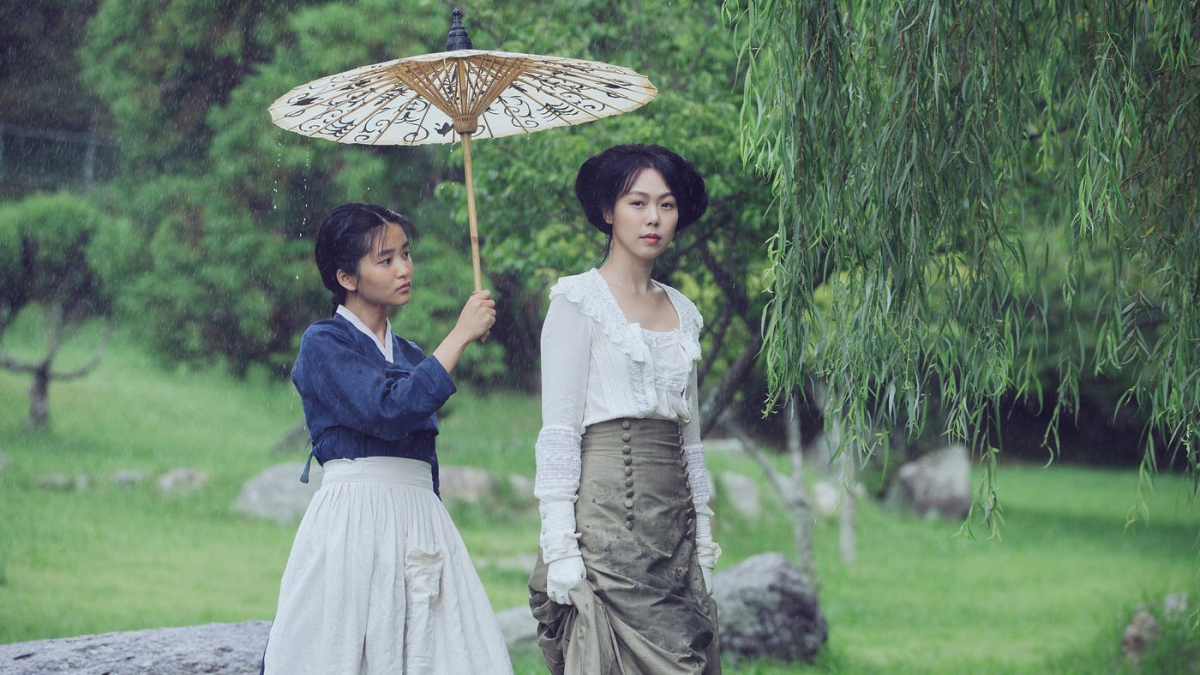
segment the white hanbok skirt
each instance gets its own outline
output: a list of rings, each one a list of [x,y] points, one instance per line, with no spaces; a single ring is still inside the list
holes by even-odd
[[[512,670],[503,637],[483,587],[460,536],[443,505],[433,491],[430,466],[422,461],[387,457],[326,461],[321,488],[316,492],[300,525],[282,579],[277,614],[269,634],[263,665],[265,674],[290,675],[511,674]]]

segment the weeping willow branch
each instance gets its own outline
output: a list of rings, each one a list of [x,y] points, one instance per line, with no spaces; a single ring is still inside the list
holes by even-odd
[[[1183,454],[1195,474],[1200,446],[1200,297],[1200,181],[1197,176],[1200,125],[1197,2],[1132,3],[1115,0],[986,3],[897,0],[883,3],[813,0],[729,0],[725,13],[742,36],[746,69],[741,141],[745,162],[771,181],[778,227],[770,242],[766,283],[772,295],[763,317],[765,363],[774,397],[791,395],[810,374],[837,385],[848,447],[871,448],[854,430],[900,420],[910,431],[922,428],[932,409],[944,417],[945,433],[981,452],[987,473],[978,510],[997,523],[989,415],[1006,395],[1042,396],[1052,381],[1054,420],[1078,407],[1080,378],[1118,370],[1135,374],[1126,401],[1144,410],[1151,426]],[[1158,329],[1140,329],[1124,309],[1138,295],[1151,296],[1166,318]],[[1154,434],[1149,434],[1143,470],[1153,466]]]

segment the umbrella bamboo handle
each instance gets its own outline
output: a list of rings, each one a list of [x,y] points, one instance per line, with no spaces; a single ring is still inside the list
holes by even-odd
[[[482,281],[479,242],[476,211],[474,195],[473,182],[471,148],[471,134],[461,134],[464,152],[465,181],[467,190],[467,199],[471,248],[475,291],[482,290]]]

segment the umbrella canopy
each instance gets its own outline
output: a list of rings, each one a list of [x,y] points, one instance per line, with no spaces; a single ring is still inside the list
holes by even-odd
[[[627,68],[593,61],[473,49],[459,10],[455,8],[446,51],[383,62],[324,77],[298,87],[276,100],[269,108],[273,122],[286,130],[343,143],[371,145],[411,145],[462,142],[476,291],[481,288],[481,281],[470,147],[471,137],[496,138],[587,122],[633,110],[651,101],[658,92],[647,78]]]

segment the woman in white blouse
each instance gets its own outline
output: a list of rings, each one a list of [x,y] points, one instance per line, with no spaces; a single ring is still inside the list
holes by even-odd
[[[601,268],[560,279],[550,292],[551,302],[541,335],[543,425],[536,444],[537,472],[535,485],[542,521],[539,559],[530,580],[531,606],[539,624],[539,644],[553,674],[720,673],[715,604],[712,599],[712,571],[721,549],[712,540],[708,485],[699,430],[696,372],[702,316],[682,293],[651,278],[654,260],[667,248],[676,234],[700,219],[708,205],[703,178],[685,158],[660,146],[624,145],[612,147],[583,163],[574,188],[588,220],[609,237],[609,253]]]

